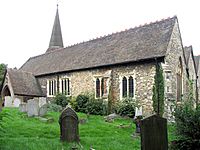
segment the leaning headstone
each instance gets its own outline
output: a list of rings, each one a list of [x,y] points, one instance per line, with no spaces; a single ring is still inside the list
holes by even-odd
[[[68,107],[64,109],[61,114],[59,119],[60,129],[60,137],[61,141],[70,142],[79,142],[79,129],[78,127],[79,121],[78,117],[76,113],[72,108]]]
[[[39,103],[38,99],[30,99],[29,101],[28,99],[27,110],[28,117],[37,116],[38,116],[39,110]]]
[[[20,105],[19,103],[19,108],[20,112],[27,112],[27,103],[21,103]]]
[[[48,109],[46,104],[42,106],[39,108],[39,116],[41,116],[41,117],[46,115]]]
[[[168,143],[167,126],[167,119],[161,117],[157,115],[153,115],[151,116],[146,118],[141,121],[141,150],[167,150],[168,148]]]

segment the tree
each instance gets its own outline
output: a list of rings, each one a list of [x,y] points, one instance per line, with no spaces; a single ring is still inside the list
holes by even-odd
[[[161,64],[156,63],[156,73],[154,77],[154,82],[155,80],[153,88],[153,98],[152,96],[153,103],[153,107],[154,111],[157,115],[162,116],[164,112],[164,84],[163,71],[161,65]]]
[[[0,86],[1,86],[3,79],[7,66],[8,65],[6,65],[2,63],[1,65],[0,63]]]

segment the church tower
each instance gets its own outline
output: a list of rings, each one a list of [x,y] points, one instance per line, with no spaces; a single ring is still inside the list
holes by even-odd
[[[49,52],[54,51],[56,50],[64,47],[63,44],[63,42],[62,35],[60,22],[58,9],[58,5],[57,4],[57,9],[55,18],[53,27],[51,37],[49,44],[49,48],[47,49],[46,53]]]

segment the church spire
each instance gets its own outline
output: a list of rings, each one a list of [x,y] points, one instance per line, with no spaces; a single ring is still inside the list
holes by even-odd
[[[58,9],[58,5],[57,4],[57,9],[55,18],[52,32],[50,41],[49,46],[49,47],[46,52],[54,51],[55,50],[61,48],[63,48],[63,42],[61,29],[59,15]]]

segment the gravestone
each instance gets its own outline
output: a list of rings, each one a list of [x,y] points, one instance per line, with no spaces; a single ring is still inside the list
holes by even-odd
[[[45,104],[39,108],[39,116],[41,116],[42,118],[42,116],[46,115],[48,108],[47,109],[47,104]]]
[[[41,107],[47,103],[46,98],[44,97],[40,97],[39,100],[39,107]]]
[[[37,99],[30,99],[29,101],[28,99],[27,107],[27,111],[28,117],[37,116],[38,116],[39,110],[39,100]]]
[[[14,105],[11,107],[19,107],[19,106],[21,102],[22,101],[18,98],[15,98],[12,105]]]
[[[27,103],[21,103],[20,105],[19,103],[19,108],[20,112],[27,112]]]
[[[167,150],[168,148],[168,143],[167,126],[167,119],[161,117],[156,115],[152,115],[152,116],[146,118],[141,121],[141,150]]]
[[[142,106],[138,108],[138,107],[135,108],[136,112],[135,110],[135,115],[134,120],[136,125],[136,129],[135,133],[140,133],[141,129],[141,119],[143,118],[142,113]]]
[[[5,96],[5,107],[12,107],[12,100],[11,96]]]
[[[59,119],[60,129],[60,137],[61,141],[70,142],[79,142],[79,132],[78,123],[79,125],[78,117],[76,113],[72,108],[68,107],[64,109],[61,114]]]

